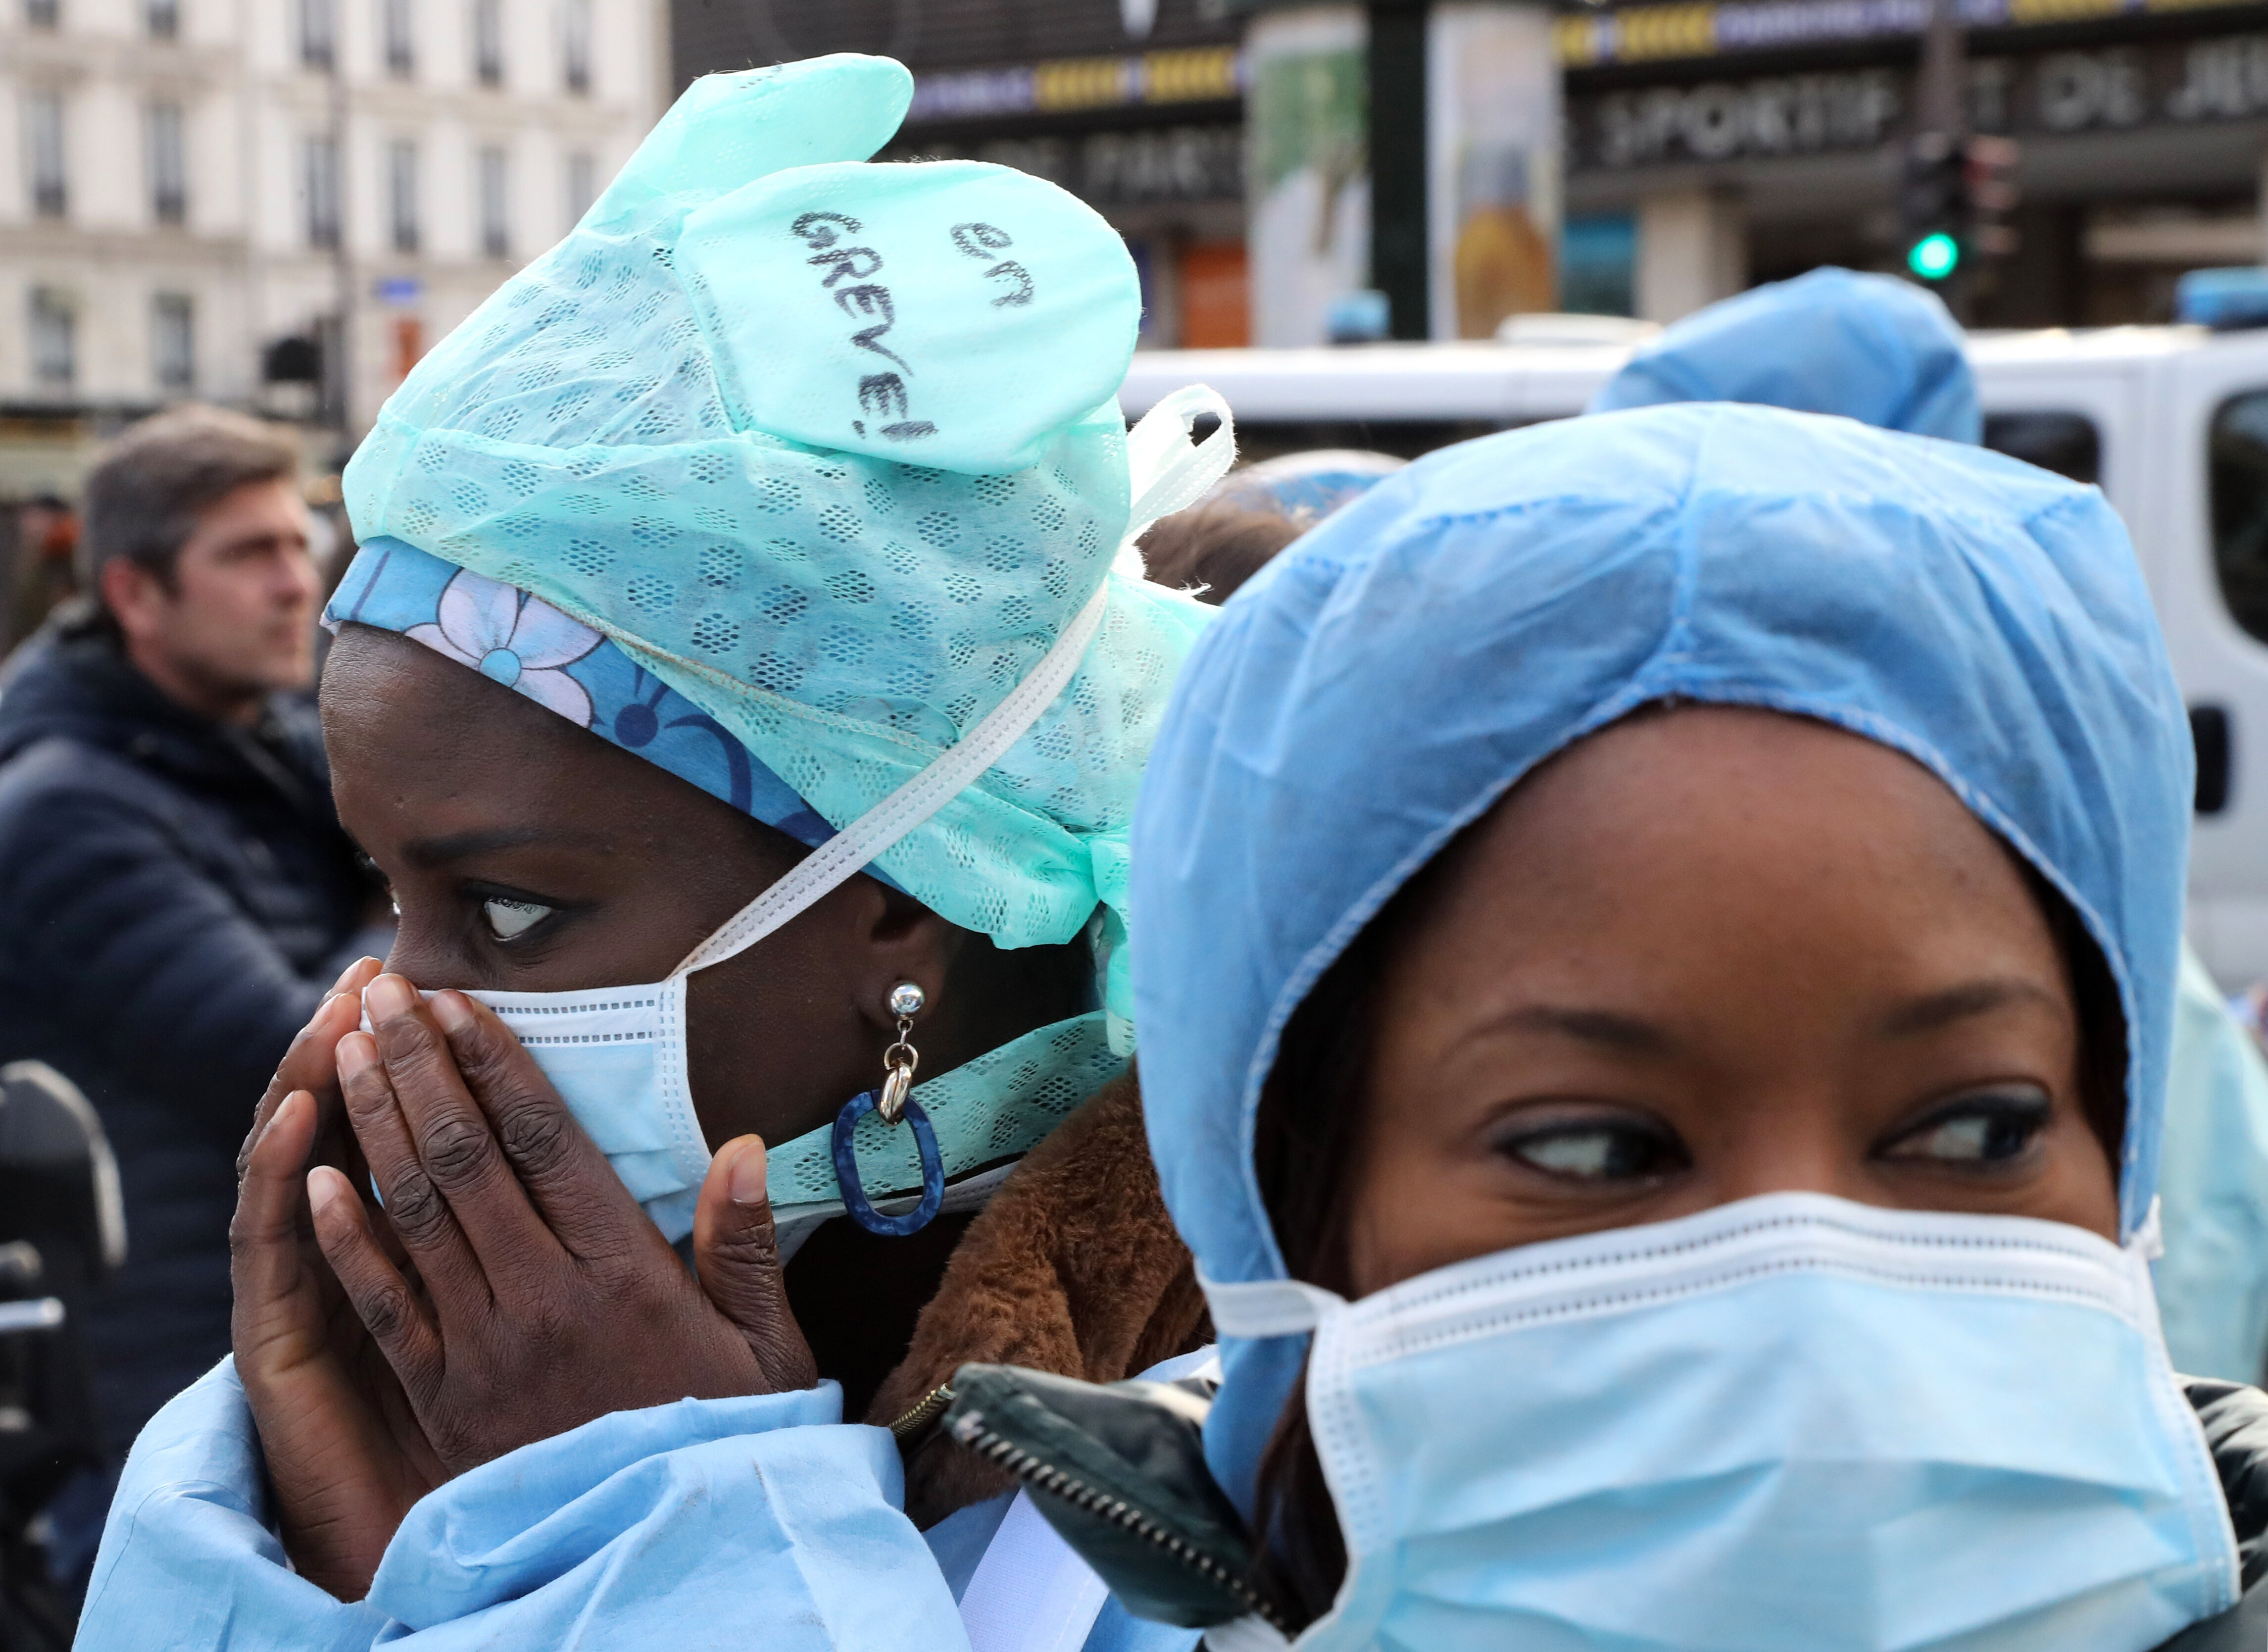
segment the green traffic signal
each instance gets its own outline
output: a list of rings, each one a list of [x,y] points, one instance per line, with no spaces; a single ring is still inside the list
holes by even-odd
[[[1952,274],[1960,262],[1961,248],[1954,235],[1940,231],[1926,235],[1913,244],[1907,254],[1908,268],[1919,278],[1933,281],[1941,280]]]

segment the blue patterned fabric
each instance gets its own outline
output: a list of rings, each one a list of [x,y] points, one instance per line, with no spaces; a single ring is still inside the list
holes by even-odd
[[[1132,1047],[1124,956],[1125,838],[1140,771],[1175,667],[1212,610],[1141,578],[1138,557],[1121,558],[1142,497],[1116,396],[1139,324],[1139,285],[1121,236],[1074,196],[1013,169],[970,162],[867,164],[903,118],[913,81],[891,60],[841,55],[696,80],[566,239],[515,274],[422,360],[389,399],[342,477],[347,511],[364,543],[394,539],[541,601],[598,635],[713,720],[828,822],[846,829],[968,736],[1099,601],[1103,615],[1070,683],[988,769],[877,854],[873,865],[932,911],[1006,948],[1072,943],[1089,932],[1114,1043]],[[577,671],[508,650],[546,704]],[[1166,453],[1143,455],[1145,488]]]
[[[391,538],[379,538],[363,546],[324,614],[324,624],[360,623],[401,634],[481,673],[811,847],[835,836],[835,829],[717,720],[633,660],[612,641],[539,599]]]

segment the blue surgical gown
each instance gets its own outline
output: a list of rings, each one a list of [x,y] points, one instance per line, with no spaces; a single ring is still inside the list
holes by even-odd
[[[1006,1507],[1006,1498],[962,1512],[925,1538],[902,1514],[900,1457],[887,1430],[841,1422],[837,1387],[621,1412],[505,1456],[446,1483],[416,1505],[387,1549],[366,1601],[345,1604],[292,1571],[271,1525],[260,1449],[240,1381],[226,1361],[165,1407],[136,1442],[112,1508],[76,1644],[85,1652],[188,1648],[255,1652],[364,1652],[379,1646],[440,1652],[482,1648],[605,1648],[607,1652],[684,1652],[691,1647],[968,1652],[955,1603]],[[1191,1652],[1197,1633],[1135,1620],[1112,1600],[1084,1642],[1084,1652]]]

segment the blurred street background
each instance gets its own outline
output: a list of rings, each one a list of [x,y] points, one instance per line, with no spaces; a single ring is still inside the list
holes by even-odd
[[[1271,6],[1239,0],[4,0],[0,46],[0,503],[7,505],[7,633],[20,637],[60,578],[68,503],[92,446],[139,413],[193,395],[330,431],[333,462],[420,353],[579,214],[678,90],[698,74],[843,49],[895,55],[918,77],[913,114],[893,153],[998,159],[1063,183],[1125,232],[1147,286],[1146,346],[1300,345],[1353,337],[1485,338],[1518,313],[1570,312],[1667,321],[1728,293],[1824,263],[1898,270],[1933,207],[1913,144],[1928,134],[2008,136],[2010,203],[1958,282],[1972,324],[2026,327],[2168,321],[2184,270],[2261,262],[2261,171],[2268,149],[2268,5],[2191,0],[1954,0],[1955,56],[1931,67],[1932,0],[1697,0],[1601,7],[1451,0]],[[1933,112],[1933,75],[1957,107]]]

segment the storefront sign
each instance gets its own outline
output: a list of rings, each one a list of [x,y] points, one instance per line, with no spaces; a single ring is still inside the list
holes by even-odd
[[[1242,199],[1244,130],[1238,125],[1182,126],[1093,134],[1082,141],[1079,179],[1073,188],[1086,201],[1104,205]]]
[[[2183,50],[2180,81],[2169,92],[2163,104],[2169,117],[2179,121],[2247,118],[2268,113],[2268,35],[2253,35],[2193,43]]]
[[[1123,107],[1235,100],[1242,92],[1241,55],[1233,45],[1152,52],[1137,56],[1058,59],[1032,64],[918,74],[908,121],[911,124]]]
[[[1669,4],[1637,4],[1579,11],[1561,18],[1554,26],[1554,53],[1569,68],[1675,59],[1919,34],[1927,27],[1933,0],[1674,0]],[[1956,13],[1968,27],[1988,28],[2051,25],[2243,4],[2250,0],[1955,0]]]
[[[1874,149],[1910,130],[1913,71],[1904,68],[1876,68],[1830,73],[1756,77],[1570,96],[1573,166],[1611,170]],[[1975,130],[2049,136],[2170,124],[2268,117],[2268,33],[2209,40],[1974,58],[1968,66],[1970,115]]]
[[[888,159],[972,159],[1009,166],[1053,182],[1093,204],[1104,207],[1165,203],[1233,202],[1242,199],[1244,129],[1237,124],[1222,123],[1100,131],[1079,138],[1050,134],[998,139],[967,146],[912,139],[892,147]]]
[[[1681,162],[1725,160],[1750,156],[1779,156],[1876,148],[1896,131],[1904,111],[1906,74],[1888,68],[1846,72],[1773,77],[1739,82],[1712,82],[1691,87],[1657,87],[1571,100],[1577,141],[1576,164],[1616,170]]]

